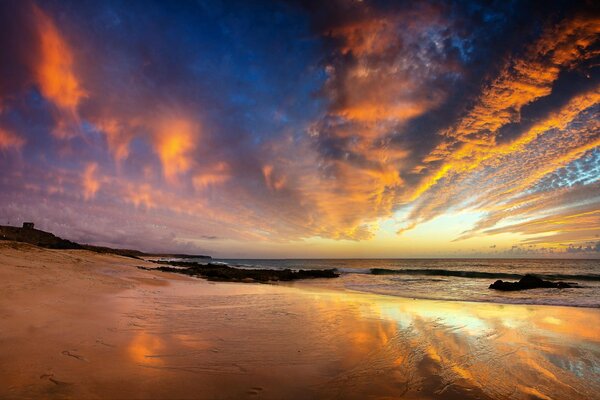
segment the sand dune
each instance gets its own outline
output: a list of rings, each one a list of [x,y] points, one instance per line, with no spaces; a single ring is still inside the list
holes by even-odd
[[[482,304],[417,300],[321,289],[309,282],[280,285],[218,283],[136,268],[152,265],[140,260],[80,250],[50,250],[13,242],[0,242],[0,398],[207,398],[401,398],[596,399],[600,390],[597,367],[600,363],[600,309]]]

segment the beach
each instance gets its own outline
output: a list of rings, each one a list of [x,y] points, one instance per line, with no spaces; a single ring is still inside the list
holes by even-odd
[[[165,272],[141,270],[139,266],[151,268],[156,264],[137,259],[81,250],[51,250],[14,242],[0,242],[0,399],[65,398],[231,399],[235,398],[430,399],[589,399],[600,398],[600,308],[483,303],[416,299],[332,289],[311,281],[275,284],[213,282]]]

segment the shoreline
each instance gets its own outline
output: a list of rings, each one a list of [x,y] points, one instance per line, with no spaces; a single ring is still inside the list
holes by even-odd
[[[205,281],[177,274],[138,270],[139,260],[78,250],[56,251],[18,244],[13,248],[0,244],[0,384],[0,398],[17,398],[384,398],[388,397],[469,399],[530,398],[594,398],[600,391],[600,382],[593,371],[600,363],[600,339],[595,328],[600,324],[600,310],[592,308],[485,303],[439,300],[421,300],[368,293],[332,290],[304,281],[271,285]]]
[[[343,290],[350,293],[365,294],[370,294],[380,296],[410,300],[416,300],[440,302],[468,303],[479,304],[504,305],[526,306],[545,307],[575,308],[579,309],[600,310],[600,306],[596,307],[583,305],[569,304],[549,304],[535,303],[513,302],[492,301],[482,300],[466,300],[448,299],[428,297],[395,295],[383,293],[370,292],[348,289]]]
[[[502,304],[543,305],[585,308],[600,308],[600,302],[585,302],[589,294],[580,295],[594,286],[588,286],[588,282],[600,281],[600,274],[588,274],[578,275],[537,272],[531,273],[497,273],[468,270],[412,269],[351,268],[322,264],[310,267],[299,265],[248,265],[246,260],[238,260],[229,264],[222,261],[203,263],[178,260],[149,260],[162,266],[153,268],[140,267],[143,269],[152,269],[172,273],[178,273],[213,281],[228,282],[263,283],[274,283],[290,281],[301,281],[308,282],[315,278],[340,278],[341,284],[333,280],[329,286],[323,285],[319,287],[342,291],[359,292],[414,299]],[[399,286],[398,291],[391,293],[374,286],[370,289],[356,289],[346,282],[356,276],[364,276],[373,277],[373,281],[381,277],[410,277],[398,282],[404,283],[420,279],[442,276],[447,281],[449,290],[438,295],[420,296],[421,291],[403,292],[404,287]],[[477,279],[479,287],[471,287],[472,293],[464,292],[462,298],[446,296],[453,290],[453,283],[447,280],[456,278],[456,281]],[[548,293],[539,293],[540,289],[560,289],[551,295],[562,294],[562,290],[573,289],[572,296],[565,298],[547,297]],[[528,283],[517,289],[492,291],[494,285],[522,286],[522,279],[533,280],[533,284]],[[490,284],[486,279],[493,279],[498,277],[520,279],[516,282],[496,280]],[[488,297],[482,298],[471,297],[478,289]],[[582,280],[582,285],[571,280]],[[521,297],[528,294],[534,297]]]
[[[311,290],[330,291],[336,293],[347,293],[361,295],[372,295],[386,297],[391,299],[414,300],[439,302],[465,303],[499,305],[531,306],[540,307],[550,307],[571,308],[595,310],[600,310],[600,306],[595,307],[591,306],[572,304],[556,304],[536,303],[491,301],[485,300],[467,300],[449,299],[430,297],[414,296],[364,291],[347,288],[341,288],[322,286],[316,286],[311,283],[311,279],[302,280],[260,281],[245,281],[241,280],[237,281],[212,280],[198,276],[193,276],[181,274],[197,281],[205,281],[223,284],[234,284],[269,285],[293,288],[304,290]],[[177,272],[167,272],[154,268],[148,268],[148,272],[153,270],[172,274]]]

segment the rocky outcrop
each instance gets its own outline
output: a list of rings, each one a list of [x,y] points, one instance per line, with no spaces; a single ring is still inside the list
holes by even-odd
[[[285,269],[281,270],[269,269],[256,269],[238,268],[225,265],[212,263],[202,264],[191,262],[173,262],[156,262],[162,264],[167,264],[170,266],[163,266],[155,268],[137,267],[140,269],[179,273],[191,276],[200,277],[214,281],[241,282],[258,282],[262,283],[278,281],[288,281],[304,279],[325,278],[334,278],[340,276],[334,269],[314,270],[295,270]]]
[[[0,226],[0,240],[7,240],[27,243],[46,248],[55,249],[81,249],[84,247],[79,244],[56,236],[48,232],[46,232],[33,228],[33,224],[29,225],[23,224],[24,228],[9,226]]]
[[[136,250],[128,249],[120,249],[82,244],[60,238],[51,233],[34,228],[34,223],[24,223],[23,227],[5,226],[0,225],[0,240],[5,240],[28,243],[39,247],[64,250],[69,249],[80,249],[87,250],[99,253],[106,253],[119,255],[134,258],[150,257],[173,258],[194,258],[209,259],[212,257],[205,255],[196,255],[163,253],[147,253]]]
[[[515,291],[539,288],[567,288],[576,287],[576,284],[569,283],[560,281],[556,282],[540,279],[542,278],[527,274],[517,282],[505,282],[499,279],[489,286],[488,288],[503,291]]]

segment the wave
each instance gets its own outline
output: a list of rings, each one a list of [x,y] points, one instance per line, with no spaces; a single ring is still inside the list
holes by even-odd
[[[369,272],[374,275],[413,275],[436,276],[458,277],[467,278],[504,279],[510,279],[519,280],[527,274],[506,273],[498,272],[470,271],[435,269],[399,269],[373,268]],[[600,274],[538,274],[534,273],[534,275],[543,279],[552,280],[573,280],[596,281],[600,281]]]

